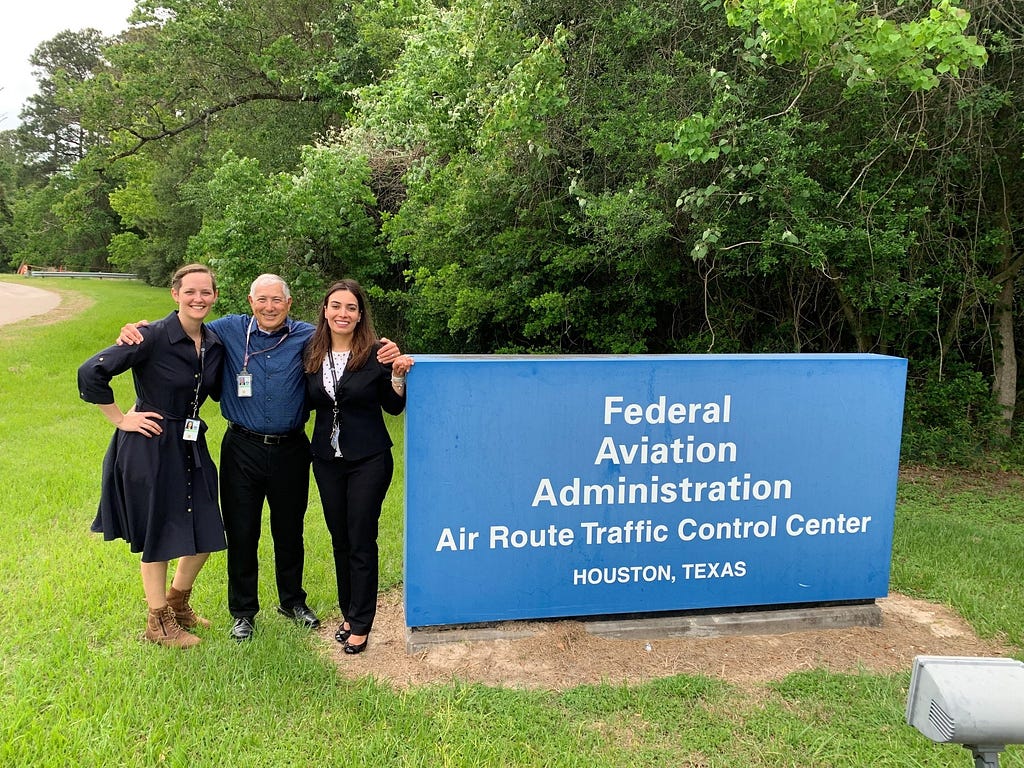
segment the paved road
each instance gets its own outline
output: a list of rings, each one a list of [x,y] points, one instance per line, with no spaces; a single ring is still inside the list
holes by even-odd
[[[49,291],[19,284],[5,282],[0,279],[0,325],[6,324],[34,316],[46,313],[56,308],[60,303],[61,298],[59,294]]]

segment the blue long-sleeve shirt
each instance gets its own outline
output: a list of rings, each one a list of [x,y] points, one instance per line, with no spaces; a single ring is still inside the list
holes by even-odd
[[[283,434],[302,428],[308,417],[305,401],[305,383],[302,359],[304,347],[315,329],[312,324],[288,318],[282,327],[271,334],[261,331],[250,315],[228,315],[207,323],[220,339],[225,349],[222,392],[220,404],[224,418],[249,430],[263,434]],[[237,376],[242,370],[247,348],[245,339],[251,323],[246,369],[252,376],[252,396],[239,398],[237,391]]]

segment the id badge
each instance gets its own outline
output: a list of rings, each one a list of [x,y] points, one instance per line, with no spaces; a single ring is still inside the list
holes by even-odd
[[[236,378],[237,380],[237,397],[252,397],[252,375],[248,373],[239,373]]]
[[[187,441],[197,441],[200,430],[200,420],[191,418],[185,420],[185,426],[183,435],[183,439]]]

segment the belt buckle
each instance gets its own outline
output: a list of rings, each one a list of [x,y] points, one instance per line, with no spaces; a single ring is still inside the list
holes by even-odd
[[[262,435],[264,444],[269,445],[278,445],[281,443],[282,437],[278,435]]]

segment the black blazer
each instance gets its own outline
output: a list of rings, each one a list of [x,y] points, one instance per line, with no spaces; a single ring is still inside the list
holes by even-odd
[[[391,383],[391,366],[381,364],[376,358],[380,343],[374,345],[366,364],[358,370],[345,369],[338,383],[338,395],[340,430],[339,444],[344,458],[348,460],[358,460],[391,448],[393,444],[384,421],[382,409],[393,415],[401,413],[405,406],[405,396],[395,393]],[[316,412],[311,443],[313,456],[323,459],[333,459],[335,453],[330,441],[333,424],[334,402],[324,387],[322,367],[306,375],[306,405]]]

